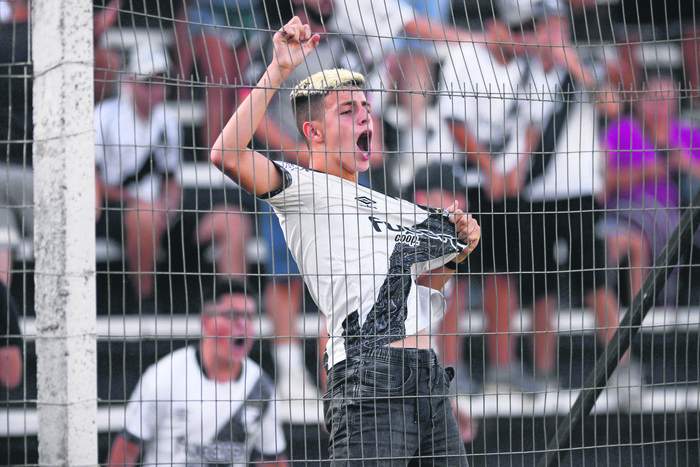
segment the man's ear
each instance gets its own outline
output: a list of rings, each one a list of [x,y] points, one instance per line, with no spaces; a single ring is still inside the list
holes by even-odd
[[[304,135],[312,142],[323,142],[324,136],[321,125],[317,122],[313,121],[308,121],[304,123],[303,128]]]

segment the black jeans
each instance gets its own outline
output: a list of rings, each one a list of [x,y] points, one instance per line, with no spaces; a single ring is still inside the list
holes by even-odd
[[[333,367],[328,374],[327,385],[328,391],[324,397],[325,422],[330,434],[329,454],[333,465],[392,466],[419,465],[442,466],[468,466],[466,454],[448,394],[451,378],[439,363],[433,350],[381,347],[346,359]]]

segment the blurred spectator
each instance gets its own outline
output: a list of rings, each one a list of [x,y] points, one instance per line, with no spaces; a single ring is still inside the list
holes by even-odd
[[[280,424],[276,420],[273,385],[268,376],[248,356],[254,340],[254,321],[258,315],[258,302],[243,283],[233,282],[217,286],[215,301],[206,301],[201,312],[202,337],[200,342],[175,351],[148,368],[134,390],[125,410],[125,430],[113,443],[108,461],[109,466],[137,465],[140,458],[143,465],[246,465],[250,462],[267,462],[276,461],[277,465],[287,465],[283,454],[286,448],[284,433]]]
[[[536,38],[529,47],[529,56],[537,56],[545,73],[545,82],[535,89],[546,91],[535,105],[543,108],[542,127],[536,137],[530,172],[527,178],[530,184],[521,190],[522,210],[533,213],[530,218],[531,230],[527,237],[532,243],[532,264],[525,268],[536,273],[522,281],[530,281],[533,288],[535,369],[551,378],[556,365],[558,336],[551,330],[563,271],[567,274],[568,290],[582,290],[584,304],[595,312],[597,337],[606,345],[615,333],[619,324],[618,298],[608,286],[605,271],[605,241],[595,232],[595,224],[602,211],[597,199],[603,186],[604,153],[600,143],[599,119],[596,114],[599,80],[581,62],[571,42],[570,29],[564,10],[559,6],[559,13],[534,21]],[[619,365],[607,381],[607,390],[598,398],[602,407],[610,403],[610,396],[617,400],[618,408],[624,411],[640,407],[643,372],[640,362],[631,359],[629,350],[620,357]],[[523,0],[519,0],[522,12]]]
[[[176,13],[174,54],[176,65],[176,75],[179,80],[188,81],[194,79],[205,84],[203,99],[205,103],[205,120],[202,126],[201,143],[206,148],[201,158],[207,161],[209,148],[213,145],[227,120],[236,107],[236,91],[248,63],[251,52],[258,49],[250,43],[256,29],[263,29],[267,26],[259,15],[264,11],[261,0],[183,0],[181,9]],[[188,97],[182,93],[180,97]]]
[[[461,48],[467,60],[446,77],[448,89],[461,90],[467,95],[455,93],[443,104],[443,111],[454,110],[451,125],[455,139],[482,171],[481,216],[479,220],[484,232],[483,256],[486,270],[511,273],[511,277],[500,274],[489,276],[485,282],[484,307],[487,317],[487,352],[493,364],[487,372],[488,383],[496,388],[538,391],[559,387],[556,369],[558,335],[551,329],[563,274],[567,277],[569,290],[583,290],[585,304],[595,310],[599,336],[604,343],[611,338],[618,324],[617,299],[605,284],[605,244],[595,236],[594,226],[599,209],[595,201],[596,190],[602,185],[602,153],[598,143],[597,119],[590,92],[583,96],[580,92],[596,84],[570,43],[568,23],[564,20],[562,6],[551,0],[503,0],[498,2],[500,18],[486,28],[487,49],[470,45]],[[516,358],[514,336],[510,331],[511,312],[520,305],[532,306],[534,321],[534,379],[519,365],[514,364]],[[617,373],[613,384],[617,385],[627,375],[628,383],[637,384],[632,374],[642,375],[635,366],[624,364]],[[513,293],[516,287],[512,273],[519,273],[519,294]],[[526,52],[528,61],[517,60]],[[464,84],[464,76],[472,80]]]
[[[136,297],[141,299],[140,309],[145,312],[155,312],[157,308],[155,301],[156,273],[159,258],[165,253],[166,234],[176,222],[181,221],[180,228],[170,234],[170,239],[184,242],[184,246],[172,248],[173,254],[182,254],[184,248],[200,251],[202,246],[210,246],[215,275],[223,279],[243,280],[246,272],[246,260],[245,249],[252,230],[251,221],[239,208],[235,199],[229,199],[224,191],[209,192],[201,197],[196,193],[186,197],[185,210],[181,211],[182,192],[178,179],[181,163],[180,128],[177,116],[166,109],[164,102],[166,82],[169,74],[169,59],[165,50],[145,48],[132,54],[120,96],[105,101],[98,105],[95,112],[96,140],[96,164],[99,176],[98,184],[102,184],[108,213],[123,214],[121,220],[109,214],[102,222],[108,224],[103,230],[125,244],[126,264],[131,275]],[[121,232],[120,220],[124,224]]]
[[[265,119],[255,132],[255,146],[260,145],[271,159],[288,161],[305,167],[309,166],[309,151],[305,140],[298,130],[290,97],[292,89],[302,80],[324,69],[342,68],[364,73],[364,63],[355,43],[350,38],[338,34],[326,26],[332,18],[335,0],[292,0],[293,13],[311,28],[311,32],[320,34],[319,43],[306,59],[304,63],[292,71],[270,102]],[[277,361],[277,391],[279,398],[296,400],[317,398],[319,392],[310,384],[311,378],[304,372],[302,381],[298,379],[304,364],[302,344],[296,333],[295,327],[304,305],[304,285],[297,266],[288,249],[277,217],[267,204],[260,203],[261,211],[259,218],[259,238],[269,245],[269,262],[264,266],[269,278],[265,291],[266,308],[272,313],[275,324],[275,353]],[[246,83],[256,84],[267,69],[273,57],[273,31],[261,39],[262,47],[254,57],[247,75]],[[371,160],[374,167],[382,163],[380,128],[375,128],[372,151],[376,156]],[[325,375],[321,369],[320,385],[325,385]],[[323,368],[320,362],[314,362],[314,367]]]
[[[155,275],[158,256],[161,252],[164,234],[173,223],[180,207],[181,190],[176,176],[180,168],[180,131],[177,117],[167,112],[163,105],[169,68],[169,60],[165,51],[146,48],[135,49],[128,64],[128,71],[119,96],[102,102],[95,108],[96,164],[105,187],[105,196],[107,204],[123,208],[125,259],[137,296],[145,301],[142,305],[154,312]]]
[[[412,25],[408,24],[409,18],[404,23],[404,32],[398,36],[408,37],[405,39],[394,38],[392,54],[386,55],[389,79],[387,89],[395,89],[399,91],[396,96],[400,109],[411,117],[409,122],[412,126],[403,139],[403,146],[418,151],[425,150],[427,136],[424,129],[428,121],[427,108],[432,105],[430,91],[434,91],[437,86],[437,66],[440,57],[434,45],[423,41],[419,38],[432,39],[437,35],[446,34],[460,34],[452,31],[452,26],[448,26],[449,32],[442,31],[449,17],[450,2],[446,0],[430,2],[415,2],[411,0],[399,0],[401,10],[410,9],[409,17],[416,17],[420,21],[430,22],[432,27],[441,30],[436,32],[429,32],[422,29],[425,25],[421,26],[415,25],[415,32]],[[471,37],[462,30],[460,38],[466,40]],[[407,39],[411,37],[418,37],[418,39]],[[396,31],[394,26],[391,30]]]
[[[18,387],[22,380],[23,369],[22,350],[22,333],[19,326],[17,309],[13,299],[9,294],[4,284],[0,281],[0,387],[11,389]]]
[[[485,383],[506,389],[532,391],[545,389],[542,384],[536,386],[533,378],[522,366],[515,364],[515,336],[509,331],[512,312],[519,309],[520,300],[517,294],[514,274],[521,271],[521,226],[525,221],[519,214],[518,198],[521,181],[529,167],[528,150],[542,114],[530,111],[532,90],[537,86],[532,65],[525,56],[525,42],[535,40],[531,25],[524,28],[509,23],[505,8],[519,8],[505,2],[495,2],[493,16],[484,23],[485,43],[464,43],[452,49],[443,65],[444,79],[440,110],[453,136],[454,153],[465,153],[467,173],[472,181],[474,172],[480,176],[480,182],[469,184],[469,202],[466,211],[475,214],[482,228],[482,247],[471,256],[469,265],[484,270],[483,304],[487,325],[485,339],[489,364]],[[515,160],[515,165],[506,166],[505,157]]]
[[[413,163],[413,152],[426,152],[429,138],[428,129],[431,122],[428,111],[431,93],[435,89],[437,81],[435,68],[438,62],[438,48],[451,42],[476,40],[477,35],[444,22],[439,16],[444,14],[447,1],[431,2],[414,2],[406,0],[390,0],[379,2],[368,0],[342,0],[335,3],[335,13],[330,27],[352,38],[357,44],[365,62],[371,64],[373,68],[368,69],[368,89],[381,89],[385,100],[377,105],[375,110],[397,126],[400,141],[398,157],[405,152],[407,157],[399,157],[390,162],[393,166],[388,177],[388,182],[398,187],[412,180],[412,176],[402,180],[402,165]],[[421,39],[420,46],[414,42],[405,42],[406,38]]]
[[[624,0],[612,4],[612,9],[618,31],[618,36],[625,48],[629,50],[633,61],[635,74],[626,76],[626,82],[631,83],[636,91],[645,81],[643,72],[645,68],[649,68],[649,64],[643,62],[641,50],[646,43],[656,43],[665,47],[679,48],[682,72],[684,80],[683,88],[688,90],[687,97],[691,98],[691,105],[696,107],[700,100],[700,26],[697,22],[700,18],[700,11],[697,0],[670,1],[666,0]],[[667,66],[664,64],[655,64],[654,67]]]
[[[641,288],[644,280],[655,260],[666,245],[670,235],[680,223],[680,193],[674,178],[679,172],[684,180],[693,180],[700,172],[700,131],[679,119],[680,89],[671,77],[649,78],[646,88],[641,89],[642,100],[633,104],[632,112],[608,124],[602,139],[607,150],[606,205],[608,212],[604,223],[608,246],[609,262],[618,266],[626,260],[629,267],[629,304]],[[669,305],[675,305],[677,290],[677,269],[668,279],[664,296],[659,299]]]
[[[20,248],[23,238],[33,238],[33,189],[32,156],[33,125],[32,114],[32,75],[33,71],[30,54],[30,39],[29,6],[25,0],[14,0],[9,3],[11,13],[8,22],[0,24],[0,72],[0,149],[4,162],[0,167],[0,281],[9,286],[13,259],[13,249]]]
[[[20,247],[23,239],[31,239],[33,235],[33,188],[32,159],[33,126],[32,111],[32,67],[30,53],[30,41],[29,6],[26,0],[11,0],[3,4],[7,9],[5,19],[0,24],[0,76],[0,152],[8,163],[0,165],[0,263],[0,279],[6,286],[10,284],[14,250]],[[95,45],[95,96],[96,102],[109,93],[116,75],[114,71],[121,68],[121,61],[115,52]],[[121,0],[113,0],[100,12],[94,15],[94,37],[97,44],[105,30],[114,23]]]
[[[529,177],[530,185],[521,191],[525,211],[534,213],[531,218],[532,264],[528,267],[536,274],[522,279],[531,281],[533,297],[535,369],[550,378],[554,375],[557,359],[558,335],[552,331],[562,271],[566,271],[569,290],[582,290],[584,304],[595,312],[598,339],[605,345],[611,339],[619,324],[618,298],[607,285],[605,270],[605,241],[595,233],[595,224],[602,211],[596,199],[603,185],[604,154],[599,143],[600,131],[596,110],[596,79],[580,62],[576,49],[572,47],[568,22],[561,9],[559,14],[535,22],[535,45],[530,47],[530,55],[537,56],[545,72],[544,84],[537,87],[546,91],[535,104],[543,108],[542,126],[536,138]],[[629,359],[629,351],[621,357],[620,364],[608,381],[608,387],[616,389],[620,409],[625,410],[642,401],[639,392],[642,382],[642,369],[638,363]],[[603,404],[607,403],[606,394],[600,399]]]

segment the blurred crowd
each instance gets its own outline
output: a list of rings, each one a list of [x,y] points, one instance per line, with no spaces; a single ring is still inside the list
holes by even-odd
[[[274,159],[307,165],[309,152],[296,129],[288,94],[300,80],[324,68],[345,68],[365,74],[376,123],[372,168],[362,184],[439,209],[455,201],[481,222],[483,243],[445,290],[450,310],[433,340],[445,366],[456,367],[455,393],[518,392],[535,394],[568,387],[558,373],[556,317],[560,310],[585,307],[594,310],[598,340],[607,344],[686,208],[692,207],[700,181],[700,126],[694,123],[700,101],[700,28],[690,2],[563,0],[445,0],[433,2],[350,0],[165,0],[94,2],[96,235],[116,241],[123,247],[124,287],[120,307],[97,310],[101,314],[163,314],[204,309],[224,283],[259,293],[260,307],[273,324],[271,347],[276,366],[276,396],[288,400],[320,399],[323,364],[305,361],[304,345],[295,326],[303,312],[314,311],[274,214],[267,204],[231,187],[186,186],[182,167],[208,161],[208,151],[238,103],[270,63],[273,33],[294,14],[322,37],[317,48],[283,85],[251,144]],[[32,239],[32,124],[30,10],[26,0],[0,0],[0,149],[7,161],[0,168],[0,288],[25,297],[13,276],[24,241]],[[611,378],[619,407],[632,409],[645,383],[645,368],[628,352]],[[485,371],[476,375],[460,334],[460,317],[476,308],[484,311]],[[700,299],[681,288],[682,274],[676,268],[656,305],[673,307]],[[20,384],[8,367],[17,368],[18,338],[9,338],[0,355],[0,384]],[[531,311],[532,325],[528,356],[521,351],[512,322],[521,309]],[[0,297],[9,336],[18,328],[8,316],[31,316],[34,312],[4,292]],[[159,40],[125,46],[116,37],[135,29],[157,31]],[[183,121],[184,109],[202,108],[202,118]],[[195,294],[181,293],[171,278],[179,277]],[[464,419],[464,440],[472,439],[474,424]],[[671,50],[676,62],[659,61],[660,50]],[[678,262],[691,263],[691,244]]]

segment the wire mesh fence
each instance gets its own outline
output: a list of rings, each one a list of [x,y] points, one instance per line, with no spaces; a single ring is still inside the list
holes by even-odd
[[[0,177],[0,303],[3,309],[0,354],[0,461],[12,465],[79,463],[117,465],[367,464],[544,465],[693,465],[700,462],[700,287],[697,194],[700,181],[700,48],[697,0],[418,0],[74,0],[58,6],[44,0],[0,0],[0,148],[6,157]]]

